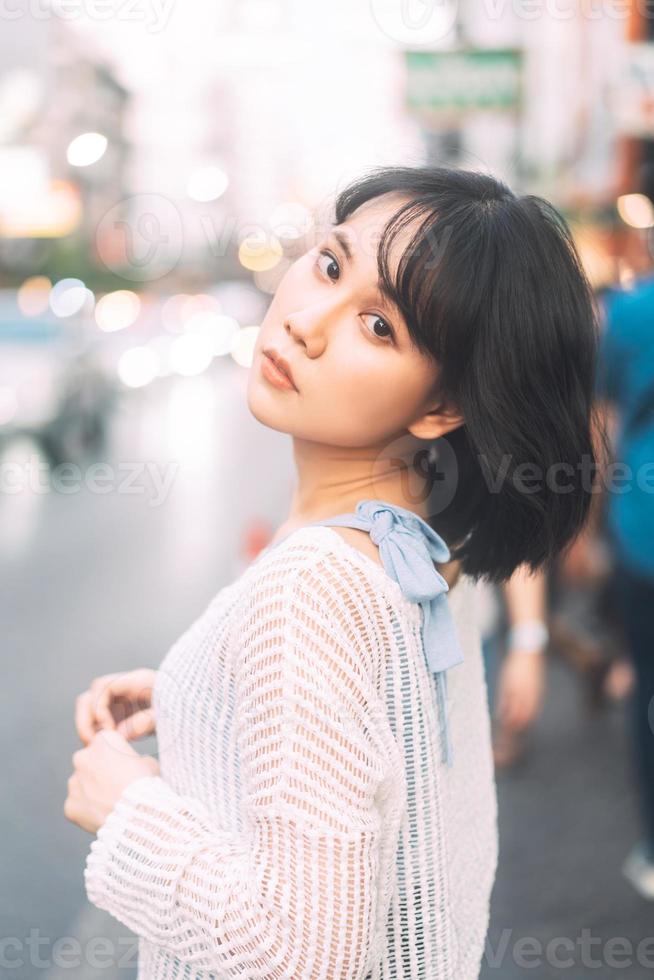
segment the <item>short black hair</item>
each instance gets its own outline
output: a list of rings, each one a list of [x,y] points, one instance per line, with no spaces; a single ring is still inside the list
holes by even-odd
[[[377,247],[378,276],[406,320],[412,343],[437,362],[441,396],[459,411],[466,423],[433,443],[440,456],[453,459],[457,488],[444,505],[430,507],[429,523],[442,535],[465,573],[501,583],[523,564],[535,570],[550,563],[575,539],[587,519],[597,477],[593,396],[597,366],[598,320],[591,290],[566,221],[550,202],[533,194],[517,195],[504,182],[486,173],[432,166],[376,166],[348,184],[334,199],[334,224],[343,224],[362,204],[385,193],[408,197],[385,226]],[[392,278],[388,265],[390,245],[401,228],[417,226]]]

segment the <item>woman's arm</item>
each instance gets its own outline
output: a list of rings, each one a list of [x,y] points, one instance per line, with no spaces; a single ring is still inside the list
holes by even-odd
[[[334,593],[311,567],[289,570],[280,563],[279,574],[268,574],[251,597],[236,671],[236,718],[243,796],[243,828],[238,834],[219,829],[202,801],[177,793],[159,776],[144,777],[130,783],[94,839],[84,872],[88,897],[138,934],[198,969],[241,978],[358,978],[367,975],[377,913],[381,819],[374,799],[388,763],[375,735],[375,715],[364,664],[370,657],[370,638],[356,611],[331,601]],[[215,765],[214,746],[206,745],[205,767]]]

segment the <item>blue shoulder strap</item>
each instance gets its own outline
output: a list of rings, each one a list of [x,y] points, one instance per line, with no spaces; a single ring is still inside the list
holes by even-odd
[[[446,708],[446,670],[464,661],[446,594],[449,588],[445,579],[435,568],[433,562],[449,561],[450,553],[445,541],[420,517],[407,509],[378,500],[363,500],[358,502],[354,513],[338,515],[311,523],[327,525],[346,526],[368,531],[373,542],[378,546],[381,560],[388,575],[398,583],[403,593],[409,601],[419,603],[423,610],[423,644],[428,666],[435,676],[442,730],[444,761],[451,767],[453,755]]]

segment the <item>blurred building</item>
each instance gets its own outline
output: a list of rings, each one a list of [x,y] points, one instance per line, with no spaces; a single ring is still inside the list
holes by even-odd
[[[81,239],[88,245],[79,261],[94,261],[101,271],[159,291],[201,290],[217,280],[266,274],[265,263],[243,265],[237,250],[247,236],[258,237],[263,251],[275,249],[274,232],[295,205],[298,217],[325,204],[348,180],[373,164],[429,162],[491,170],[517,189],[541,194],[590,223],[620,195],[652,184],[652,20],[637,2],[606,11],[589,0],[576,4],[522,4],[466,0],[424,4],[417,0],[374,0],[360,5],[334,0],[327,9],[298,0],[187,0],[186,4],[139,11],[139,16],[95,19],[88,12],[69,22],[58,16],[15,18],[0,38],[0,181],[1,262],[6,269],[33,270],[41,250],[58,237],[69,247]],[[82,132],[101,132],[108,142],[102,156],[89,166],[72,166],[69,157],[70,142]],[[153,250],[158,261],[141,261]]]
[[[104,214],[125,194],[129,148],[123,132],[130,95],[116,79],[110,67],[84,49],[81,39],[66,22],[52,15],[41,19],[23,16],[14,20],[0,36],[0,101],[2,123],[0,129],[0,264],[8,275],[31,272],[43,263],[57,241],[66,238],[66,244],[92,260],[96,229]],[[89,132],[106,139],[106,148],[90,166],[72,164],[68,150],[75,139]]]

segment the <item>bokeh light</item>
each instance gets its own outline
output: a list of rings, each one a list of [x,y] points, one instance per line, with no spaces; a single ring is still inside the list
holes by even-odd
[[[112,332],[124,329],[132,325],[138,317],[141,307],[141,302],[137,294],[129,290],[118,290],[106,294],[99,299],[95,308],[95,316],[96,322],[100,329],[106,332]]]
[[[275,266],[269,269],[254,272],[254,279],[255,283],[260,290],[265,293],[274,294],[281,280],[292,264],[290,259],[283,257]]]
[[[222,169],[216,166],[208,166],[198,169],[190,175],[187,186],[187,193],[192,200],[199,202],[208,202],[216,200],[223,195],[228,186],[229,182],[227,175]]]
[[[66,318],[90,308],[94,305],[94,298],[93,294],[82,281],[76,278],[65,278],[54,284],[49,295],[49,304],[52,311],[57,317]]]
[[[168,297],[163,303],[161,311],[161,318],[162,324],[166,330],[172,333],[179,332],[183,329],[184,321],[185,317],[184,312],[187,301],[193,297],[183,293],[177,293]]]
[[[88,132],[79,135],[70,142],[67,151],[67,160],[72,166],[79,167],[83,167],[88,166],[98,161],[104,154],[108,144],[108,140],[103,134],[95,132]]]
[[[283,256],[283,248],[278,239],[272,235],[254,234],[245,238],[240,244],[238,254],[239,260],[243,267],[252,271],[264,271],[272,268],[280,262]]]
[[[196,313],[185,323],[185,333],[203,336],[209,340],[209,344],[214,356],[228,354],[231,350],[235,339],[240,329],[238,321],[234,318],[224,314],[206,311]]]
[[[654,206],[651,200],[646,195],[639,193],[632,193],[620,196],[617,200],[616,204],[618,212],[623,221],[628,225],[634,228],[643,229],[654,226]]]
[[[38,275],[27,278],[19,288],[17,294],[17,301],[20,311],[26,316],[36,316],[48,310],[50,293],[52,286],[51,280],[46,276]]]
[[[222,311],[222,305],[218,297],[205,293],[186,295],[180,303],[181,318],[184,325],[198,313],[212,312],[217,313]]]
[[[121,381],[128,387],[137,388],[145,386],[157,376],[158,365],[156,353],[149,347],[145,345],[138,345],[123,352],[118,363],[118,375]]]
[[[173,341],[170,351],[170,362],[174,371],[180,374],[189,376],[199,374],[209,367],[213,357],[213,343],[212,338],[200,333],[188,333],[178,337]]]

